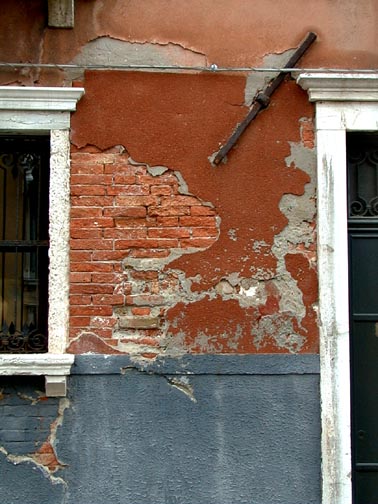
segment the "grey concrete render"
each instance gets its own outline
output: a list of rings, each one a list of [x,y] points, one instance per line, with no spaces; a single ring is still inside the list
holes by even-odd
[[[267,373],[269,358],[254,375],[245,371],[254,359],[239,357],[199,358],[188,355],[185,372],[179,373],[179,362],[165,362],[164,374],[159,368],[146,372],[125,356],[88,356],[76,357],[78,373],[69,378],[69,397],[61,400],[59,423],[51,440],[59,463],[56,473],[36,463],[28,456],[18,457],[1,447],[0,472],[0,502],[8,504],[24,503],[31,504],[253,504],[320,504],[320,434],[319,383],[317,357],[302,360],[293,355],[280,361],[285,370],[281,375],[271,361],[271,372]],[[13,377],[4,377],[3,390],[9,407],[12,401],[9,395],[13,389],[15,407],[23,397],[34,397],[30,389],[40,387],[40,381],[29,378],[12,385]],[[38,415],[46,405],[46,417],[57,406],[50,398],[44,402],[29,401],[29,410],[38,407]],[[4,420],[12,413],[0,402],[0,431]]]
[[[320,374],[319,354],[301,354],[293,355],[289,354],[237,355],[191,355],[187,354],[180,357],[158,357],[154,362],[147,359],[137,360],[127,355],[76,355],[74,364],[70,374],[118,374],[127,369],[137,369],[148,373],[165,374],[211,374],[220,375],[289,374]]]

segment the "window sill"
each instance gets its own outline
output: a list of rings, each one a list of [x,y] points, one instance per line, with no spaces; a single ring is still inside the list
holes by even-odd
[[[19,375],[44,375],[46,386],[46,396],[65,397],[67,391],[66,378],[70,373],[72,364],[74,363],[74,354],[53,354],[47,353],[45,354],[0,354],[0,376]]]

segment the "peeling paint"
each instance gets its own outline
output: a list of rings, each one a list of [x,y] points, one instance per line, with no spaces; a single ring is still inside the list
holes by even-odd
[[[82,47],[77,55],[72,59],[71,63],[78,65],[106,65],[110,67],[122,65],[168,65],[207,66],[207,59],[205,55],[193,49],[189,49],[178,43],[174,42],[161,43],[157,41],[149,42],[131,41],[123,40],[107,36],[102,36],[90,41]],[[82,79],[84,75],[84,71],[79,69],[65,71],[66,75],[65,80],[69,82]]]
[[[245,105],[249,107],[252,103],[254,98],[272,79],[278,75],[278,72],[253,72],[248,75],[245,88]],[[285,65],[296,49],[290,49],[278,54],[269,54],[264,56],[261,66],[267,68],[280,68]]]
[[[191,385],[188,377],[184,376],[172,377],[167,377],[168,376],[165,377],[168,383],[186,395],[192,402],[196,403],[198,401],[197,400],[194,395],[194,389],[192,385]]]
[[[260,319],[256,328],[254,328],[254,332],[253,339],[257,349],[264,349],[264,346],[270,344],[270,340],[274,340],[274,345],[281,349],[289,350],[292,353],[299,353],[305,342],[305,338],[299,334],[295,332],[292,320],[283,314],[266,315]]]
[[[25,448],[22,451],[21,446],[17,446],[18,453],[12,453],[12,449],[0,445],[0,452],[4,454],[7,460],[14,465],[24,464],[28,463],[42,471],[43,475],[54,485],[63,485],[66,489],[66,483],[62,477],[54,474],[59,470],[64,469],[65,464],[59,461],[56,451],[56,440],[58,428],[63,424],[64,412],[70,405],[68,399],[64,398],[59,401],[57,415],[50,425],[50,432],[47,438],[38,449],[37,446],[39,444],[38,435],[40,437],[37,430],[33,436],[37,436],[32,442],[26,434],[25,439],[21,444],[25,442]],[[44,409],[46,404],[46,414],[51,414],[51,408],[49,405],[49,400],[37,389],[34,394],[29,394],[16,391],[15,396],[19,398],[18,402],[11,402],[4,407],[9,409],[16,408],[25,408],[25,400],[29,405],[30,411],[31,419],[36,418],[36,413],[35,408],[39,408],[41,422]],[[31,443],[36,445],[36,451],[27,453],[26,450]],[[6,446],[13,447],[12,442],[8,441]],[[20,419],[15,409],[15,418]],[[11,394],[7,394],[11,399]],[[56,401],[50,401],[51,402],[56,403]],[[25,411],[25,415],[29,414]]]

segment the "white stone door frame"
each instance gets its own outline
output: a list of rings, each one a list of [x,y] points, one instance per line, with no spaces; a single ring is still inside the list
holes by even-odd
[[[350,396],[349,335],[348,268],[347,211],[346,131],[378,131],[378,74],[366,73],[326,73],[301,73],[297,80],[298,84],[308,92],[310,101],[316,102],[317,187],[317,211],[319,298],[320,366],[321,417],[322,427],[322,504],[352,504],[351,467]]]

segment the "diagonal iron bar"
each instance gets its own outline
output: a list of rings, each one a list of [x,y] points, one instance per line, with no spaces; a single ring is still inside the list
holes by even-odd
[[[270,81],[263,91],[257,94],[254,100],[254,102],[247,115],[242,122],[238,124],[236,128],[224,146],[218,151],[213,160],[214,165],[219,165],[224,158],[236,143],[244,131],[261,110],[265,109],[269,104],[270,98],[274,92],[279,86],[285,78],[287,72],[281,72]],[[315,40],[317,36],[314,32],[309,32],[303,40],[283,68],[293,68],[306,51]]]

